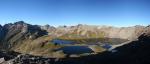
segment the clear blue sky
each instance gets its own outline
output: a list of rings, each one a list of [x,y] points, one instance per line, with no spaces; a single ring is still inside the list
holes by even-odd
[[[72,25],[81,24],[100,25],[104,25],[121,26],[125,26],[142,25],[146,25],[150,24],[150,0],[0,0],[0,24],[2,24],[2,25],[6,23],[15,22],[21,20],[22,20],[28,23],[35,24],[43,25],[48,24],[55,26],[62,25]]]

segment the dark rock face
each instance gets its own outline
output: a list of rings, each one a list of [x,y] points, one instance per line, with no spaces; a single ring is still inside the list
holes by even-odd
[[[3,43],[5,35],[6,35],[6,32],[4,28],[0,25],[0,50],[2,48],[4,43]]]
[[[1,42],[4,36],[4,30],[2,26],[0,24],[0,42]]]
[[[3,58],[7,61],[11,59],[15,59],[13,58],[17,57],[17,55],[21,54],[13,51],[0,51],[0,58]]]

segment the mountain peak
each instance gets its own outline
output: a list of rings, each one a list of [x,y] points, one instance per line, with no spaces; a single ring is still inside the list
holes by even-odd
[[[17,21],[19,22],[15,22],[14,24],[27,24],[23,21]]]

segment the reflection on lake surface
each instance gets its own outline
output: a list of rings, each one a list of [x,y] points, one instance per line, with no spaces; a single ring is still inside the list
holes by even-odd
[[[96,44],[95,45],[100,43],[104,44],[107,43],[112,45],[124,43],[123,42],[129,41],[127,39],[113,38],[103,38],[105,39],[101,38],[86,38],[84,39],[83,37],[83,39],[69,40],[57,39],[53,39],[52,41],[53,43],[62,45],[65,44],[63,45],[68,44],[90,44],[88,45],[92,44]],[[80,42],[79,43],[79,41],[80,41]],[[83,43],[83,41],[84,41],[84,42]]]

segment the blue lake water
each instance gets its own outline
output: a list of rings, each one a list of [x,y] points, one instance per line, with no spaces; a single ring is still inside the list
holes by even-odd
[[[87,46],[67,46],[63,47],[56,50],[61,50],[66,54],[77,54],[88,53],[92,53],[93,51]],[[75,44],[75,42],[74,41],[64,40],[59,39],[56,39],[52,40],[53,43],[61,45],[71,44]],[[112,47],[110,44],[106,43],[104,45],[104,42],[102,47],[106,49],[108,49]],[[96,46],[96,43],[95,44]]]
[[[64,50],[62,51],[66,54],[77,54],[88,53],[92,53],[93,52],[92,49],[91,49],[87,46],[67,46],[63,47],[57,50]]]
[[[56,39],[52,40],[53,43],[61,45],[66,44],[74,44],[75,42],[74,41],[64,40],[59,39]]]

